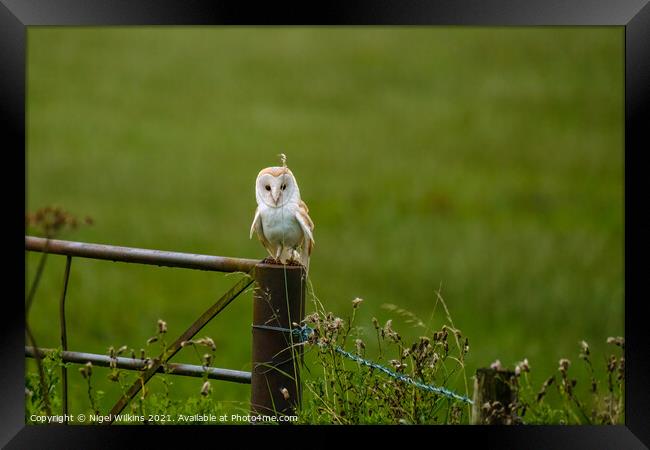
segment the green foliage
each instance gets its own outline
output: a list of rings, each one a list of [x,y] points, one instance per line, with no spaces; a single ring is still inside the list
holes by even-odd
[[[378,370],[348,359],[335,348],[345,348],[346,343],[353,343],[353,350],[359,357],[372,359],[399,374],[407,375],[412,379],[422,383],[442,387],[453,385],[456,378],[465,379],[464,361],[470,347],[459,329],[455,328],[451,322],[444,325],[438,331],[429,331],[409,345],[392,326],[392,320],[388,320],[383,327],[373,317],[373,336],[361,336],[361,331],[355,327],[355,316],[362,303],[362,299],[354,299],[351,317],[344,320],[325,310],[319,301],[315,299],[316,312],[308,316],[304,321],[314,329],[307,344],[317,355],[308,370],[310,374],[305,383],[305,390],[308,401],[299,415],[303,423],[372,424],[413,424],[460,423],[469,414],[469,406],[457,400],[451,400],[438,394],[422,390],[412,385],[388,376]],[[377,339],[379,354],[372,358],[366,355],[366,346],[363,338]]]
[[[25,379],[25,423],[32,423],[31,418],[32,415],[47,415],[44,392],[46,389],[53,414],[61,408],[61,399],[58,388],[60,373],[60,368],[63,364],[60,357],[61,349],[58,350],[45,356],[41,359],[43,370],[45,377],[45,384],[42,384],[39,376],[38,371],[27,371]]]
[[[454,325],[443,299],[438,296],[447,314],[447,322],[438,330],[432,330],[412,313],[390,304],[389,309],[409,317],[425,330],[424,335],[410,345],[406,344],[390,320],[381,327],[374,317],[371,336],[362,336],[362,328],[355,325],[355,316],[363,300],[355,298],[351,315],[345,320],[325,310],[314,296],[315,311],[303,320],[313,329],[305,344],[308,363],[303,369],[303,404],[298,413],[298,424],[469,424],[471,410],[467,403],[423,390],[346,358],[334,349],[348,347],[360,357],[372,360],[422,383],[446,388],[470,396],[464,364],[469,351],[469,340]],[[621,348],[619,354],[603,358],[604,370],[594,367],[589,345],[582,340],[579,357],[589,369],[589,376],[580,380],[569,375],[570,361],[565,358],[559,360],[558,374],[547,378],[537,390],[530,379],[531,367],[527,358],[515,366],[513,387],[518,393],[518,401],[511,406],[511,423],[572,425],[581,424],[624,424],[624,389],[625,361],[623,356],[624,340],[617,336],[606,341]],[[172,397],[175,376],[165,374],[156,375],[129,404],[115,424],[196,424],[247,423],[246,419],[232,419],[233,410],[243,416],[250,413],[247,402],[227,405],[216,399],[206,371],[203,378],[194,380],[194,393],[181,400]],[[89,419],[85,424],[104,423],[110,407],[100,407],[104,392],[94,388],[97,376],[92,364],[88,363],[79,368],[88,388],[84,411]],[[60,348],[42,358],[50,401],[55,415],[60,409],[59,372],[62,365]],[[45,415],[41,383],[35,370],[26,374],[26,423],[39,423],[31,420],[31,415]],[[120,386],[123,394],[132,383],[141,379],[142,372],[122,370],[112,364],[107,378]],[[202,366],[208,368],[214,356],[212,338],[204,337],[186,343],[195,349]],[[166,321],[158,320],[158,333],[148,341],[159,343],[161,353],[165,350]],[[377,339],[379,351],[377,355],[368,355],[363,338]],[[496,417],[503,417],[502,406],[488,403],[480,406]],[[115,358],[126,350],[124,346],[119,349],[109,348],[108,355]],[[578,391],[577,385],[589,386],[587,390]],[[198,347],[208,351],[201,356]]]
[[[606,342],[620,347],[619,356],[611,354],[607,357],[599,358],[603,361],[602,368],[594,367],[589,346],[585,341],[581,341],[579,357],[588,368],[589,376],[580,379],[569,376],[571,361],[566,358],[559,359],[558,374],[546,379],[538,390],[534,389],[528,375],[529,370],[518,370],[519,374],[523,375],[519,390],[519,402],[516,412],[529,424],[608,425],[624,424],[624,382],[625,376],[624,339],[620,337],[615,338],[609,337]],[[546,401],[549,387],[554,386],[559,398],[554,404]],[[580,392],[577,385],[586,386]]]

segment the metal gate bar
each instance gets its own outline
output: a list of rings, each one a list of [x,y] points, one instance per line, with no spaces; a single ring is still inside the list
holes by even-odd
[[[202,377],[207,371],[207,377],[211,379],[227,381],[245,384],[251,384],[251,372],[177,363],[168,363],[166,373],[173,375],[177,375],[195,377]],[[146,360],[123,357],[112,358],[105,355],[89,353],[69,351],[62,351],[61,356],[63,361],[80,364],[84,364],[90,362],[94,365],[102,367],[110,367],[112,360],[117,368],[137,371],[143,369],[147,363]],[[25,346],[25,356],[35,358],[35,352],[34,347]],[[56,350],[45,348],[38,348],[38,354],[43,357]],[[159,367],[158,373],[165,373],[163,367]]]

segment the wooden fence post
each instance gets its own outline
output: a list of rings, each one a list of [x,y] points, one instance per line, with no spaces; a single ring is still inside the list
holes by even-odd
[[[298,337],[280,329],[293,329],[292,323],[299,323],[305,316],[305,274],[303,266],[284,266],[261,263],[255,267],[255,289],[253,299],[251,403],[251,413],[271,416],[294,415],[301,402],[302,392],[300,378],[300,365],[302,364],[303,348]]]
[[[514,371],[508,370],[489,368],[479,368],[476,372],[473,401],[471,423],[475,425],[498,424],[510,425],[518,422],[511,407],[517,403],[517,381]]]

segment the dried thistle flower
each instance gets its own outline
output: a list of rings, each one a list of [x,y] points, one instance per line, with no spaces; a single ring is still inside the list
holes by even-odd
[[[200,394],[203,396],[208,396],[211,391],[211,385],[209,381],[205,381],[202,386],[201,389]]]
[[[129,348],[125,345],[123,345],[117,350],[116,355],[119,355],[126,351]]]
[[[390,360],[390,364],[395,368],[397,372],[400,372],[404,370],[407,366],[407,364],[402,362],[398,360],[392,359],[394,360]]]
[[[89,378],[92,374],[92,364],[89,360],[83,367],[79,368],[79,371],[84,379]]]
[[[499,359],[496,359],[490,366],[490,368],[496,370],[502,370],[503,368],[503,367]]]
[[[559,365],[558,370],[565,375],[571,363],[570,360],[566,359],[567,358],[563,358],[559,360]]]
[[[289,400],[290,396],[289,391],[284,387],[280,389],[281,394],[282,392],[283,397],[285,400]]]
[[[514,371],[516,376],[518,376],[523,372],[529,372],[530,370],[529,364],[527,358],[523,358],[525,359],[516,364],[515,369]]]
[[[309,315],[305,318],[305,322],[317,324],[320,323],[320,317],[318,313],[314,313]]]
[[[343,326],[343,321],[341,318],[337,317],[335,318],[334,318],[328,327],[330,329],[335,331],[340,330]]]
[[[614,355],[610,355],[610,356],[607,362],[607,371],[609,372],[613,372],[616,368],[617,363],[617,359]]]
[[[607,343],[616,345],[622,348],[624,348],[624,343],[625,341],[623,337],[617,336],[619,337],[608,337],[607,339]]]
[[[357,308],[363,301],[364,300],[358,297],[352,301],[353,308]]]
[[[192,342],[198,345],[202,345],[211,348],[213,351],[216,350],[216,346],[212,338],[208,337],[204,337]]]
[[[355,341],[355,345],[357,352],[357,353],[361,353],[362,350],[365,349],[365,345],[363,341],[360,339],[356,339]]]
[[[586,356],[590,355],[590,349],[588,344],[586,341],[582,340],[580,343],[581,347],[581,357],[582,355]]]
[[[213,356],[210,354],[207,353],[203,355],[203,365],[206,366],[210,366]]]
[[[158,337],[156,336],[152,336],[154,337],[150,337],[147,341],[147,345],[152,344],[150,343],[154,343],[158,341]]]
[[[159,333],[166,333],[167,331],[167,323],[161,319],[160,318],[157,322],[158,330]]]
[[[373,325],[376,330],[379,330],[380,326],[379,328],[378,320],[374,317],[373,316],[372,321]]]

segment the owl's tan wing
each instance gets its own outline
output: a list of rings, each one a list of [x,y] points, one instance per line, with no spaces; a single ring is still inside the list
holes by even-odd
[[[303,231],[304,237],[300,256],[307,273],[309,270],[309,261],[311,252],[315,242],[313,236],[314,224],[308,214],[308,206],[302,201],[300,201],[298,209],[296,213],[296,218]]]
[[[308,208],[306,204],[301,199],[298,210],[296,213],[296,217],[302,229],[305,236],[305,246],[308,247],[308,252],[311,253],[311,249],[315,243],[313,235],[314,226],[313,222],[308,214]]]
[[[253,222],[251,226],[250,232],[249,239],[252,238],[254,232],[256,233],[258,238],[262,244],[267,250],[272,257],[274,252],[273,253],[272,247],[270,243],[266,238],[264,234],[262,226],[262,222],[259,207],[256,210]]]

